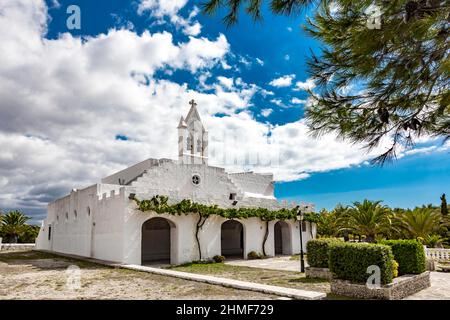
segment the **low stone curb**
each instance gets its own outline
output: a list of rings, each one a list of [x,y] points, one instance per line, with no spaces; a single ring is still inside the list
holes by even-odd
[[[15,251],[32,250],[35,248],[35,244],[31,243],[24,244],[20,243],[12,244],[14,243],[1,243],[0,241],[0,251]]]
[[[399,300],[430,287],[431,286],[430,277],[430,271],[426,271],[416,275],[404,275],[394,279],[392,283],[385,285],[373,289],[369,288],[364,284],[357,284],[346,280],[336,279],[331,279],[331,292],[335,294],[356,298],[367,299]]]
[[[188,280],[218,285],[226,287],[259,292],[297,299],[300,300],[320,300],[326,297],[326,293],[281,287],[256,283],[217,277],[213,276],[195,274],[177,271],[154,268],[145,266],[133,265],[120,265],[120,267],[128,269],[152,273],[160,275],[175,277]]]
[[[80,260],[116,268],[120,268],[150,273],[165,276],[175,277],[181,279],[217,285],[225,287],[264,293],[271,294],[283,297],[287,297],[299,300],[321,300],[326,298],[326,293],[274,286],[225,278],[190,273],[144,266],[136,265],[123,264],[88,258],[80,256],[60,253],[44,250],[36,250],[61,256]]]

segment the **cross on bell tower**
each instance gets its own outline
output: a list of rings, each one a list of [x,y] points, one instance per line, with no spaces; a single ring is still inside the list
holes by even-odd
[[[178,132],[179,138],[178,142],[179,158],[179,162],[185,164],[207,164],[208,158],[208,133],[205,129],[201,121],[201,119],[197,109],[197,104],[193,98],[189,103],[190,109],[186,118],[181,117],[178,127]]]

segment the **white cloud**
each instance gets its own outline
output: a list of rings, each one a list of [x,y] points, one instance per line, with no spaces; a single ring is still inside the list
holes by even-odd
[[[276,87],[287,87],[292,85],[292,82],[295,77],[294,73],[290,75],[286,75],[275,79],[270,82],[269,85]]]
[[[287,31],[290,32],[292,32],[293,28],[292,30],[292,27],[287,27]]]
[[[258,63],[260,66],[264,66],[264,61],[258,58],[256,58],[257,65]]]
[[[284,107],[284,105],[281,99],[271,99],[270,102],[278,106],[283,107]]]
[[[111,16],[114,20],[115,22],[115,26],[118,28],[122,28],[130,30],[132,30],[135,28],[134,24],[130,21],[129,21],[122,16],[113,13]]]
[[[192,36],[196,36],[200,34],[201,32],[202,27],[200,23],[196,22],[192,25],[189,25],[184,28],[183,31],[184,34]]]
[[[141,1],[138,7],[138,14],[142,14],[147,11],[151,12],[152,15],[156,17],[173,16],[177,14],[179,10],[185,6],[188,0],[141,0]]]
[[[177,27],[182,29],[183,33],[189,36],[196,36],[201,33],[202,25],[197,21],[193,21],[199,12],[199,9],[195,6],[194,6],[187,19],[179,15],[179,11],[186,6],[188,0],[140,0],[138,8],[138,14],[142,15],[147,12],[151,16],[158,19],[158,23],[161,24],[165,23],[164,17],[168,17],[170,22]]]
[[[284,60],[289,61],[290,60],[290,56],[291,55],[287,54],[284,56]]]
[[[335,1],[331,1],[329,4],[329,7],[330,13],[333,17],[337,15],[340,11],[342,9],[339,4]]]
[[[425,147],[409,150],[408,149],[405,153],[405,155],[424,154],[427,154],[437,150],[439,148],[436,146],[428,146],[430,147]]]
[[[271,109],[262,109],[261,111],[261,115],[264,117],[268,117],[271,113],[272,115],[273,110]]]
[[[272,96],[275,94],[273,91],[268,90],[261,88],[260,92],[263,97]]]
[[[311,90],[315,88],[316,86],[316,85],[313,80],[314,79],[310,79],[312,78],[308,79],[304,82],[300,81],[296,82],[294,91],[295,90]]]
[[[221,65],[224,70],[228,70],[232,68],[225,60],[222,60],[221,63]]]
[[[229,50],[229,44],[226,38],[222,33],[214,42],[206,38],[201,38],[189,37],[189,41],[180,45],[180,53],[177,58],[173,60],[172,65],[179,68],[187,67],[189,69],[194,73],[198,69],[211,67],[219,62],[226,54]]]
[[[216,78],[218,79],[218,80],[222,86],[228,89],[231,89],[233,86],[234,82],[233,78],[229,78],[222,76],[220,76]]]
[[[303,100],[295,97],[291,99],[291,103],[294,104],[303,104],[307,103],[307,100]]]
[[[239,56],[239,62],[243,64],[244,66],[248,68],[250,67],[252,63],[251,62],[248,58],[243,56]]]

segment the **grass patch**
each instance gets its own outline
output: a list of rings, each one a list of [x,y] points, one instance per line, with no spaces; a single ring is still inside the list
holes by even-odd
[[[226,265],[223,263],[217,263],[213,262],[209,263],[203,263],[191,262],[193,263],[188,263],[176,266],[168,266],[167,269],[173,269],[179,271],[189,272],[196,273],[206,272],[211,273],[219,272],[225,270],[230,270],[230,267],[234,267],[232,266]]]
[[[168,267],[173,270],[191,273],[210,275],[237,280],[259,283],[299,289],[326,292],[330,292],[330,286],[329,281],[325,279],[307,278],[302,273],[291,271],[273,270],[240,266],[234,266],[222,263],[211,263],[207,264],[203,263],[188,263],[183,265]]]
[[[327,293],[326,300],[361,300],[359,299],[354,298],[346,296],[345,296],[329,293]]]
[[[43,252],[35,251],[7,251],[5,252],[1,252],[0,255],[0,261],[6,262],[14,260],[33,260],[50,259],[54,259],[56,256],[52,254]]]
[[[330,281],[326,279],[317,278],[313,278],[301,277],[299,278],[287,280],[290,282],[297,283],[308,283],[312,284],[317,283],[327,283]]]
[[[289,260],[295,261],[299,261],[300,259],[300,255],[298,254],[296,255],[292,255]],[[304,261],[307,261],[307,256],[308,255],[304,254]]]
[[[93,262],[90,262],[79,259],[68,257],[63,256],[56,254],[40,251],[31,250],[29,251],[12,251],[0,252],[0,261],[5,263],[17,261],[22,261],[41,260],[50,259],[67,262],[67,263],[76,265],[82,269],[107,267]]]

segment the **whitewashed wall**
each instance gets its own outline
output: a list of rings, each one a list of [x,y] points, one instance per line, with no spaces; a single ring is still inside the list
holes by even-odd
[[[118,190],[119,186],[105,185],[94,185],[85,189],[72,192],[67,196],[49,204],[47,218],[44,220],[36,242],[36,248],[46,250],[95,258],[112,261],[122,261],[124,213],[126,203],[125,192],[122,188],[122,193]],[[50,241],[48,237],[50,224],[52,228]],[[98,192],[109,191],[102,194],[99,199]]]
[[[41,230],[37,240],[37,249],[43,249],[89,257],[105,260],[133,264],[141,264],[142,224],[153,217],[163,217],[171,222],[171,264],[179,264],[199,259],[195,233],[198,215],[193,214],[177,216],[138,211],[134,202],[128,199],[129,194],[123,186],[119,192],[113,190],[98,199],[95,193],[97,189],[104,191],[106,187],[93,186],[76,192],[50,205],[48,218],[44,222],[44,226]],[[227,220],[218,216],[210,216],[198,234],[202,249],[203,259],[208,259],[221,254],[221,224]],[[262,254],[262,245],[265,232],[265,223],[257,218],[236,220],[242,223],[244,230],[244,259],[252,250]],[[298,221],[285,221],[289,225],[290,239],[290,246],[293,254],[300,253]],[[270,221],[269,226],[269,234],[266,243],[266,253],[274,256],[274,229],[275,221]],[[306,248],[306,243],[311,237],[309,230],[309,222],[303,235],[304,248]],[[52,238],[48,241],[48,226],[52,224]],[[65,212],[69,212],[69,220],[65,218]],[[74,217],[73,210],[77,210],[77,218]],[[89,216],[86,207],[91,208]]]
[[[90,240],[92,221],[92,212],[96,211],[98,203],[97,192],[97,184],[84,189],[73,192],[67,196],[49,204],[47,218],[44,220],[36,242],[36,248],[85,256],[90,256]],[[49,227],[51,224],[51,237],[49,241],[48,237]],[[87,214],[89,208],[91,215]]]
[[[172,161],[162,161],[148,169],[146,173],[130,186],[123,186],[111,184],[97,184],[81,190],[75,190],[67,196],[49,204],[47,217],[44,222],[36,242],[36,248],[112,261],[136,264],[141,264],[142,224],[153,217],[160,216],[171,221],[171,264],[179,264],[199,259],[195,233],[198,216],[192,214],[179,216],[159,215],[152,213],[143,213],[137,210],[135,202],[128,198],[130,193],[136,193],[139,199],[149,199],[155,195],[167,195],[172,203],[186,199],[207,204],[216,204],[222,207],[233,207],[229,197],[229,193],[238,193],[238,203],[235,207],[263,207],[271,209],[277,209],[285,207],[293,207],[295,203],[279,202],[274,199],[251,197],[245,197],[222,168],[199,165],[179,165]],[[199,234],[204,260],[221,254],[221,226],[225,219],[217,216],[212,216],[206,222]],[[266,224],[257,218],[239,220],[244,227],[244,259],[251,250],[261,253]],[[298,221],[288,221],[290,237],[289,253],[300,253]],[[269,233],[265,248],[268,255],[274,255],[274,221],[269,223]],[[311,238],[309,222],[303,235],[303,244],[306,249],[306,242]],[[192,184],[192,177],[195,173],[201,177],[201,184],[197,186]],[[52,225],[52,237],[48,240],[48,226]]]

